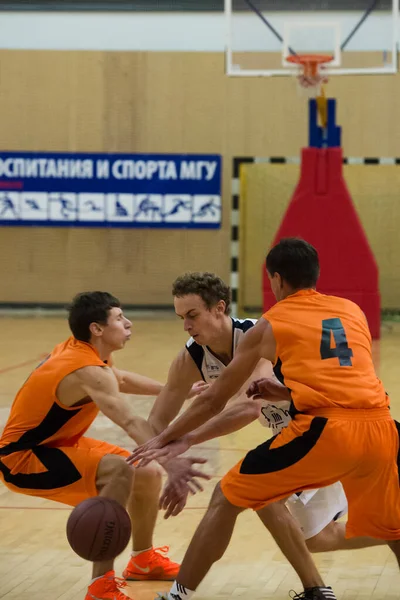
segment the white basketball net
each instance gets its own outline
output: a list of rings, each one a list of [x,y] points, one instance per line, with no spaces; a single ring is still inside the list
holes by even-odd
[[[323,73],[323,65],[318,65],[318,72],[315,74],[311,73],[306,73],[307,69],[305,69],[304,65],[298,65],[298,71],[297,80],[298,88],[300,95],[309,97],[311,98],[320,96],[322,92],[322,86],[328,82],[328,76]]]

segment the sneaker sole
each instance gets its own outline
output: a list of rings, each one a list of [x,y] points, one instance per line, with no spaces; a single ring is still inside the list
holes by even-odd
[[[123,573],[123,575],[124,579],[128,581],[173,581],[175,580],[177,575],[178,575],[178,571],[175,575],[168,576],[146,575],[139,575],[141,574],[125,576]]]

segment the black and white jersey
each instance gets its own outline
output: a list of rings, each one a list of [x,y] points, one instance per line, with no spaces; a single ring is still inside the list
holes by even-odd
[[[210,384],[219,377],[226,367],[213,353],[211,349],[207,346],[201,346],[191,337],[186,344],[186,348],[196,365],[204,381]],[[289,410],[290,402],[283,402],[275,405],[268,402],[264,402],[259,420],[262,425],[271,428],[274,433],[277,433],[290,422]],[[234,356],[237,347],[244,334],[258,321],[253,319],[240,319],[232,318],[232,326],[233,330],[232,343],[232,356]],[[266,361],[260,361],[255,370],[251,375],[248,380],[235,397],[235,399],[244,394],[250,382],[263,377],[272,377],[270,364]]]
[[[208,346],[201,346],[191,337],[186,344],[187,349],[200,372],[201,376],[206,383],[211,383],[218,378],[221,373],[225,368],[225,365],[216,357]],[[236,348],[244,335],[257,321],[253,319],[240,319],[232,318],[233,337],[232,338],[232,356],[234,356]]]

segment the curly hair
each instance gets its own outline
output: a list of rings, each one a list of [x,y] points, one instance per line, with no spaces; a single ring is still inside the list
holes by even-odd
[[[172,288],[172,295],[175,297],[182,297],[191,294],[199,295],[209,310],[221,300],[225,301],[225,314],[230,314],[231,292],[230,287],[226,285],[221,278],[214,274],[209,272],[188,272],[178,277],[174,282]]]

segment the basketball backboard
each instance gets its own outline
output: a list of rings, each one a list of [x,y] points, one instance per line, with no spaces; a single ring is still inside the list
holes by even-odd
[[[323,68],[326,75],[369,74],[392,74],[397,72],[397,57],[399,0],[225,0],[226,36],[226,73],[231,76],[290,76],[299,72],[287,57],[299,54],[325,54],[333,57],[332,61]]]

